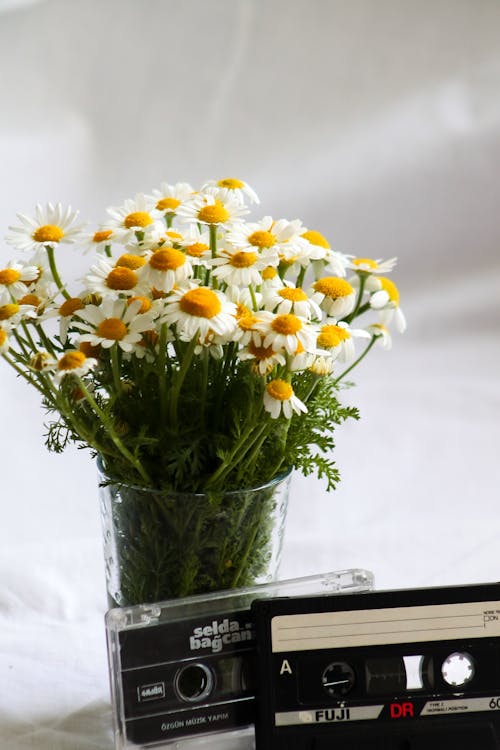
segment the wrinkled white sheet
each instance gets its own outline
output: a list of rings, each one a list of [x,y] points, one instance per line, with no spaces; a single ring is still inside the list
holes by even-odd
[[[59,200],[81,207],[84,217],[97,223],[108,205],[167,180],[200,182],[228,174],[246,178],[261,195],[263,212],[302,220],[332,238],[337,248],[357,255],[400,259],[395,275],[410,328],[402,338],[395,334],[392,352],[377,351],[353,377],[358,387],[344,393],[346,401],[359,406],[363,418],[338,430],[336,457],[343,479],[336,493],[327,495],[321,483],[298,476],[294,479],[282,570],[284,578],[359,565],[374,571],[379,588],[487,581],[500,578],[498,505],[500,416],[500,220],[498,211],[500,143],[500,8],[494,0],[423,3],[275,0],[149,1],[47,0],[36,3],[0,1],[0,43],[2,110],[0,121],[0,226],[14,223],[16,210],[30,212],[36,201]],[[110,750],[112,743],[104,625],[105,597],[95,472],[88,455],[71,450],[61,457],[47,454],[42,443],[42,416],[36,396],[1,365],[0,680],[0,749],[5,750]],[[66,267],[77,278],[84,263],[68,253]]]

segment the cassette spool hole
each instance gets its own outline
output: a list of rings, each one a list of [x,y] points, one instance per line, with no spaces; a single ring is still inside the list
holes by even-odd
[[[353,687],[355,683],[355,673],[351,666],[345,662],[333,662],[324,669],[322,675],[322,682],[323,688],[328,695],[332,697],[340,697],[346,695]]]
[[[441,670],[442,676],[445,682],[451,686],[462,687],[471,681],[475,674],[475,668],[473,656],[465,652],[452,652],[444,661]]]
[[[185,702],[194,703],[201,701],[206,698],[211,694],[214,684],[214,678],[212,670],[203,663],[196,663],[183,666],[177,672],[174,679],[174,689],[179,699]]]

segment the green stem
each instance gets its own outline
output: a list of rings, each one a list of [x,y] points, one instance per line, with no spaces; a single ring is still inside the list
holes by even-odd
[[[0,356],[15,370],[17,374],[27,381],[30,385],[34,386],[44,397],[47,397],[47,393],[45,389],[40,386],[33,378],[31,372],[29,375],[18,365],[10,358],[8,354],[4,353]]]
[[[176,378],[173,384],[170,403],[170,419],[173,429],[176,430],[178,426],[178,402],[181,389],[185,378],[190,366],[198,339],[198,333],[196,333],[190,342],[184,355],[180,369]]]
[[[378,335],[374,335],[370,342],[360,356],[339,376],[334,380],[333,384],[337,385],[341,379],[342,379],[361,362],[368,353],[375,343],[380,336]]]
[[[82,379],[78,377],[77,379],[80,387],[88,403],[100,420],[104,428],[109,435],[112,441],[120,452],[134,467],[148,486],[152,486],[152,481],[139,460],[128,450],[114,430],[107,415],[98,405],[84,383]]]
[[[165,217],[167,229],[170,229],[172,226],[174,214],[170,212],[165,213]]]
[[[209,227],[209,237],[210,247],[212,258],[215,258],[217,253],[217,226],[212,224]]]
[[[306,271],[306,267],[304,266],[303,266],[300,271],[297,279],[296,286],[301,288],[303,284]]]
[[[168,325],[164,323],[160,329],[158,365],[158,375],[160,398],[160,414],[161,424],[163,425],[166,419],[167,405],[167,400],[166,379],[165,374],[167,354],[166,348],[167,344]]]
[[[121,394],[122,388],[120,373],[120,354],[118,350],[118,345],[116,342],[111,348],[110,354],[111,356],[111,362],[113,378],[117,395]]]
[[[255,313],[258,309],[258,305],[256,297],[254,288],[252,284],[249,284],[249,289],[252,301],[252,305]]]
[[[344,319],[345,322],[350,323],[360,312],[360,308],[366,282],[367,274],[363,272],[359,272],[358,274],[360,281],[359,287],[358,294],[355,306],[352,312],[347,316]]]
[[[71,295],[67,291],[64,286],[59,275],[55,260],[54,249],[51,245],[46,245],[47,257],[48,255],[50,269],[55,283],[59,290],[66,299],[70,299]]]
[[[269,426],[265,423],[259,426],[258,419],[252,425],[243,432],[239,440],[237,441],[228,457],[222,463],[210,478],[205,486],[205,492],[209,487],[212,489],[215,483],[224,479],[231,471],[234,467],[233,462],[236,456],[239,463]]]

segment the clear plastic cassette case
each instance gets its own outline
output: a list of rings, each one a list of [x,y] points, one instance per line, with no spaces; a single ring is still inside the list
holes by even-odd
[[[254,705],[256,688],[254,678],[255,634],[250,608],[255,599],[340,594],[373,590],[373,573],[360,569],[351,569],[297,579],[159,603],[112,609],[106,614],[106,624],[116,750],[136,748],[178,748],[184,750],[252,750],[254,746]]]

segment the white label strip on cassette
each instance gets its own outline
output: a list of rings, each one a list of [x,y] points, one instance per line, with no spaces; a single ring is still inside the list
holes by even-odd
[[[463,697],[459,699],[430,701],[426,703],[421,712],[421,716],[439,715],[460,713],[490,711],[500,711],[500,696],[489,697],[483,697],[475,698]]]
[[[500,636],[500,601],[489,601],[434,605],[400,607],[377,609],[340,611],[276,616],[271,621],[272,649],[274,653],[296,651],[316,650],[326,648],[338,648],[460,639],[494,637]]]
[[[275,714],[275,726],[294,726],[315,723],[325,723],[368,720],[374,720],[378,718],[384,707],[383,703],[382,705],[373,705],[345,708],[333,708],[310,710],[279,712]]]

